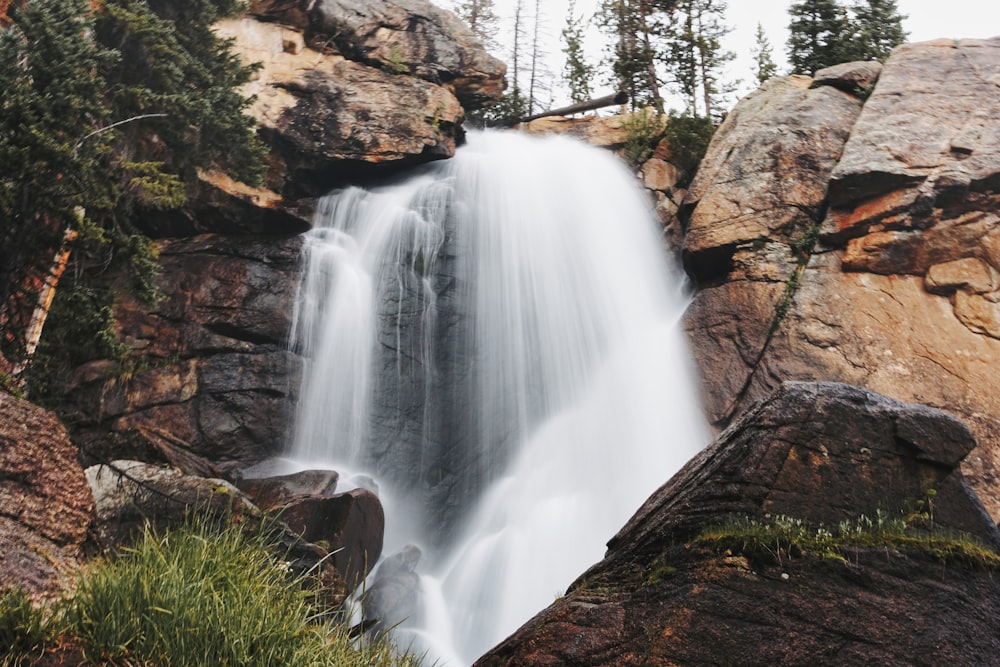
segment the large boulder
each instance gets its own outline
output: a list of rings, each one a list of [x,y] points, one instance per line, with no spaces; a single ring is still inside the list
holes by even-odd
[[[819,664],[984,664],[1000,649],[997,594],[1000,587],[989,568],[956,560],[943,563],[919,548],[902,549],[897,545],[834,548],[829,554],[799,552],[776,543],[761,555],[734,545],[728,551],[705,546],[698,536],[735,518],[765,523],[780,515],[805,523],[812,531],[865,517],[903,516],[933,497],[933,517],[943,531],[968,530],[992,550],[1000,546],[996,527],[962,479],[959,462],[975,445],[969,430],[951,416],[923,406],[900,403],[861,389],[833,383],[789,383],[749,411],[651,497],[610,543],[606,557],[582,575],[565,595],[480,659],[476,665],[561,665],[598,666],[698,664],[784,665]]]
[[[305,470],[296,473],[238,480],[238,487],[246,492],[260,508],[280,518],[296,534],[309,542],[322,545],[332,556],[331,561],[350,591],[360,584],[379,560],[382,552],[385,524],[384,510],[376,494],[368,489],[357,488],[341,493],[335,493],[339,477],[336,472],[327,470]]]
[[[260,121],[262,133],[274,150],[268,184],[291,203],[303,196],[319,196],[340,183],[399,167],[452,156],[459,140],[464,111],[452,91],[428,81],[356,62],[336,53],[319,52],[305,45],[302,34],[285,26],[242,18],[217,23],[216,32],[233,40],[235,48],[247,62],[262,63],[253,81],[245,85],[245,93],[255,98],[248,112]]]
[[[201,237],[160,242],[159,287],[164,296],[153,309],[128,299],[119,300],[117,311],[121,338],[133,350],[135,370],[123,373],[112,361],[96,361],[78,370],[72,388],[70,417],[87,463],[125,456],[166,461],[190,473],[213,475],[254,463],[281,451],[289,427],[291,404],[298,387],[301,359],[285,348],[296,290],[300,239]]]
[[[1000,378],[992,369],[1000,355],[1000,294],[996,277],[1000,264],[1000,139],[995,131],[1000,107],[1000,87],[990,82],[1000,62],[1000,39],[927,42],[899,47],[885,63],[869,96],[863,93],[877,72],[861,63],[819,72],[823,86],[808,89],[821,109],[803,111],[805,119],[829,113],[833,99],[864,105],[859,115],[846,114],[839,129],[802,128],[780,103],[760,108],[770,88],[790,86],[791,82],[769,84],[737,105],[719,132],[683,208],[689,219],[685,262],[700,287],[684,320],[703,376],[705,404],[711,422],[721,428],[785,380],[837,380],[864,386],[898,399],[925,403],[956,414],[970,425],[980,444],[965,461],[966,474],[993,516],[1000,519],[1000,498],[995,483],[1000,476]],[[806,136],[812,131],[843,138],[842,149],[815,153],[824,141],[781,142],[788,150],[783,169],[764,179],[756,167],[749,178],[736,178],[741,164],[759,164],[759,159],[726,160],[744,145],[767,146],[777,135]],[[783,193],[800,191],[809,182],[810,199],[795,198],[788,203],[810,213],[800,223],[784,224],[774,212],[789,211]]]
[[[467,110],[473,110],[496,101],[503,92],[506,67],[501,61],[487,53],[476,36],[456,15],[425,0],[322,0],[311,3],[311,29],[328,36],[342,53],[358,61],[397,73],[404,73],[448,86]]]
[[[34,595],[53,595],[59,593],[65,576],[78,566],[94,514],[94,500],[77,457],[77,452],[65,429],[55,415],[26,401],[17,399],[4,391],[0,391],[0,588],[22,588]]]

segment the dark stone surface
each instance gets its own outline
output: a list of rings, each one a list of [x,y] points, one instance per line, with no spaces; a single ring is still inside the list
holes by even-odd
[[[318,543],[333,554],[333,563],[345,581],[349,591],[359,585],[381,556],[385,522],[384,511],[376,495],[365,489],[357,489],[328,497],[304,497],[291,501],[278,509],[279,516],[290,528],[309,542]]]
[[[299,273],[300,238],[236,237],[205,236],[161,242],[161,273],[157,281],[164,297],[152,310],[124,297],[116,307],[122,339],[132,348],[137,371],[125,376],[115,376],[114,364],[100,360],[80,369],[71,394],[72,404],[66,412],[87,464],[125,457],[168,462],[188,472],[208,476],[243,467],[279,453],[284,448],[291,417],[291,405],[298,388],[301,359],[285,349]]]

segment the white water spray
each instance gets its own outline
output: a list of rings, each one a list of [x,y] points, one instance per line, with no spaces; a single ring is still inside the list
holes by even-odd
[[[298,461],[360,469],[377,478],[395,502],[386,507],[388,548],[415,541],[424,549],[421,609],[400,625],[398,635],[453,667],[468,664],[548,604],[584,569],[602,557],[605,543],[649,495],[707,441],[678,320],[685,304],[680,275],[668,267],[648,204],[633,177],[615,157],[567,139],[490,133],[473,135],[454,159],[427,167],[407,181],[369,191],[352,188],[325,198],[306,246],[306,273],[298,298],[294,342],[308,359],[292,454]]]

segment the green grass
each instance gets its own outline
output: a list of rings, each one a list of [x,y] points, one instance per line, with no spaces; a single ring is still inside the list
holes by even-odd
[[[956,562],[991,568],[1000,567],[1000,554],[970,534],[947,530],[922,528],[915,525],[917,519],[926,519],[924,514],[894,516],[878,510],[874,517],[862,516],[854,520],[842,521],[836,527],[814,526],[800,519],[784,516],[776,516],[761,520],[745,517],[737,518],[704,530],[694,539],[695,543],[755,558],[781,562],[783,558],[807,555],[844,560],[847,549],[889,549],[901,552],[920,553],[948,562]]]
[[[52,639],[52,634],[42,609],[33,605],[27,593],[20,589],[0,591],[0,645],[5,651],[0,657],[0,664],[4,667],[12,667],[29,664],[36,658],[40,656],[45,647]]]
[[[320,590],[312,578],[294,575],[285,561],[275,555],[266,531],[248,531],[231,524],[220,527],[212,520],[194,519],[162,533],[147,531],[134,547],[92,563],[81,574],[72,594],[43,613],[14,598],[0,616],[0,633],[14,627],[11,656],[38,652],[51,637],[79,646],[89,664],[170,667],[220,666],[243,667],[318,667],[326,665],[341,667],[417,667],[419,658],[398,654],[384,637],[359,644],[348,637],[348,627],[331,621],[333,611],[323,604]],[[50,617],[41,634],[33,631],[33,614]]]

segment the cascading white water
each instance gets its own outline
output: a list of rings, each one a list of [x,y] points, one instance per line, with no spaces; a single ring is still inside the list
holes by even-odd
[[[387,507],[389,547],[417,541],[424,550],[421,609],[401,624],[397,635],[451,665],[466,665],[558,596],[573,579],[602,556],[605,543],[647,497],[707,441],[678,321],[685,303],[680,274],[667,265],[650,208],[635,179],[614,156],[565,138],[538,139],[512,133],[473,134],[454,159],[428,166],[406,181],[368,191],[352,187],[325,198],[306,244],[306,273],[298,298],[294,341],[308,360],[291,457],[304,462],[348,467],[375,476],[394,503]]]

